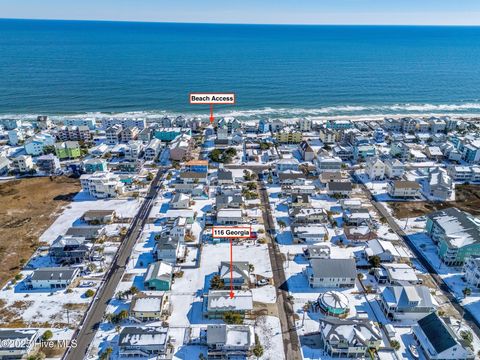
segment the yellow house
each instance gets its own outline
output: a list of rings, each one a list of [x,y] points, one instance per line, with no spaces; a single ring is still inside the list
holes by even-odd
[[[303,138],[303,136],[301,132],[297,131],[281,131],[275,135],[277,142],[282,143],[287,143],[289,144],[298,143],[302,142]]]
[[[152,321],[159,321],[167,318],[169,314],[170,310],[169,302],[168,297],[165,293],[152,295],[147,294],[143,293],[139,293],[133,297],[131,302],[129,311],[129,315],[143,322]]]

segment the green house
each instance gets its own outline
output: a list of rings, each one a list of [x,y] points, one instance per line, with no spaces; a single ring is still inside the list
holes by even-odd
[[[165,291],[170,290],[172,282],[173,274],[173,266],[170,264],[162,261],[158,261],[149,265],[147,272],[144,279],[144,286],[146,290],[161,291]]]
[[[447,208],[427,215],[426,232],[437,245],[439,258],[448,266],[459,266],[464,264],[465,259],[473,255],[480,255],[480,221],[468,213],[455,208]]]
[[[81,149],[79,143],[76,141],[67,141],[65,142],[60,142],[55,144],[55,149],[56,155],[60,160],[65,159],[73,159],[77,158],[81,156]]]

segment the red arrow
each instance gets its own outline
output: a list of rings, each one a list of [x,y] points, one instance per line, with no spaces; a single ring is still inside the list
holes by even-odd
[[[233,286],[233,251],[232,240],[230,237],[230,297],[231,299],[234,297]]]
[[[214,120],[213,111],[213,104],[210,104],[210,123],[212,124]]]

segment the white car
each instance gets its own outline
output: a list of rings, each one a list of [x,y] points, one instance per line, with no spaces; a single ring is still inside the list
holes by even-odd
[[[257,286],[264,286],[269,284],[269,281],[266,279],[261,279],[257,281]]]
[[[93,287],[95,284],[95,282],[91,281],[84,281],[79,284],[79,287],[85,288],[86,287]]]

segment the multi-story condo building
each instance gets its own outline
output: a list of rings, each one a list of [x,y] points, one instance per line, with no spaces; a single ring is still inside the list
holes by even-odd
[[[480,220],[467,213],[456,208],[448,208],[431,213],[427,216],[426,231],[428,234],[437,245],[438,255],[443,262],[449,266],[459,266],[464,264],[466,258],[476,255],[480,255]]]
[[[120,143],[121,141],[121,137],[122,131],[123,129],[121,125],[116,124],[107,128],[105,132],[106,138],[106,143],[110,145],[114,145]]]

